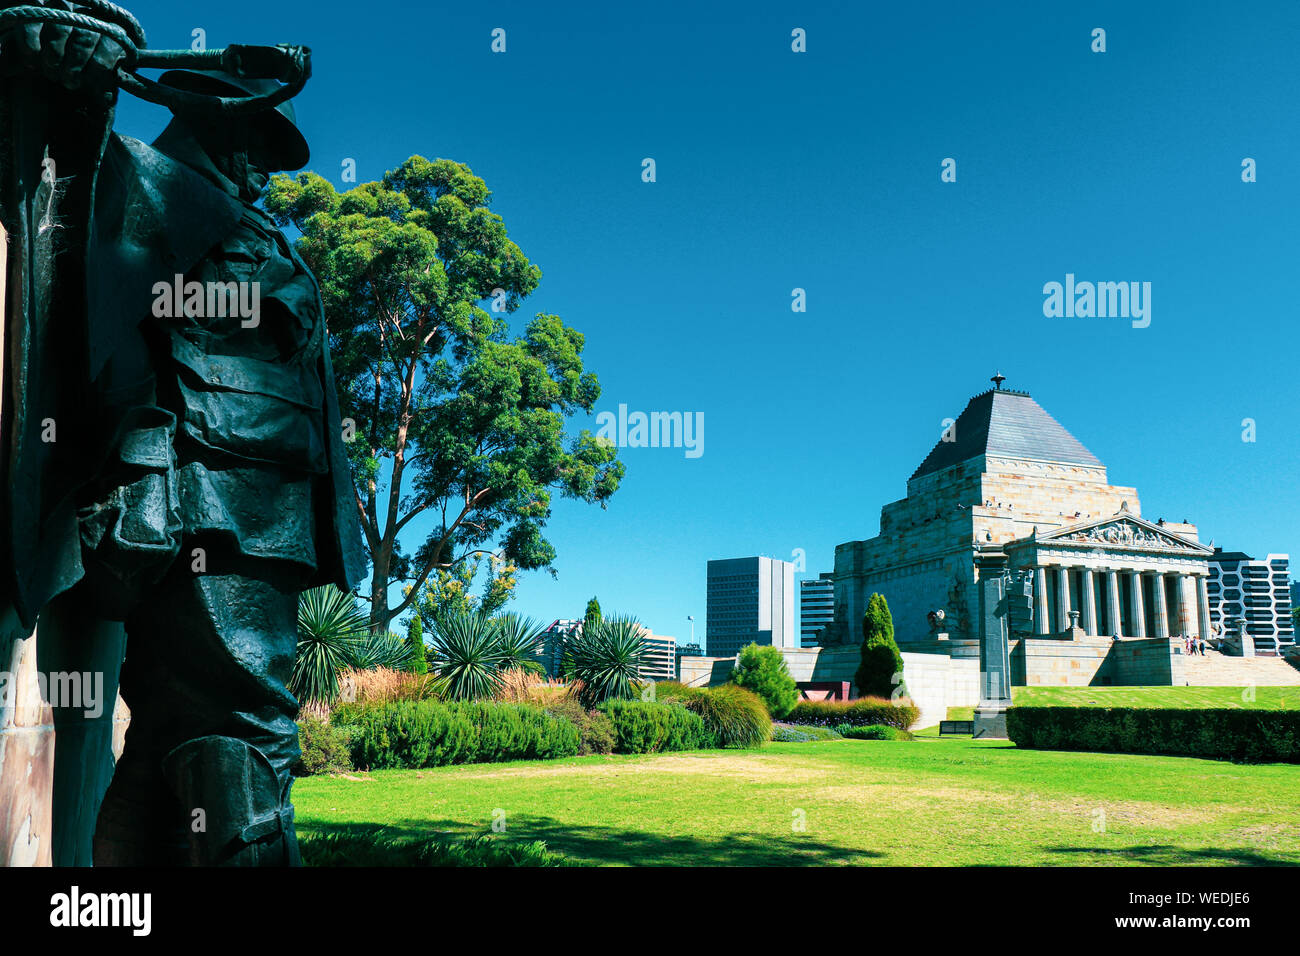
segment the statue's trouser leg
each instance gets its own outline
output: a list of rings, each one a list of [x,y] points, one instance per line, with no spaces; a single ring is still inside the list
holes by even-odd
[[[97,813],[114,771],[112,749],[114,710],[126,637],[122,623],[95,617],[94,606],[75,588],[52,601],[40,617],[38,653],[40,671],[47,676],[56,732],[53,789],[53,866],[90,866]]]
[[[95,841],[95,862],[100,865],[144,865],[193,862],[272,865],[297,862],[289,801],[290,769],[299,755],[296,721],[297,703],[287,688],[295,653],[297,600],[309,572],[292,564],[242,558],[222,564],[209,554],[207,572],[191,573],[187,559],[191,549],[182,547],[182,557],[127,620],[128,645],[121,690],[132,715],[123,755],[101,810]]]

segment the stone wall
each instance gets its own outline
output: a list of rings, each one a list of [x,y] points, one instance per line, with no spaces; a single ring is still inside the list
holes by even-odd
[[[1111,673],[1107,664],[1113,642],[1110,638],[1085,637],[1074,641],[1050,639],[1015,639],[1010,642],[1010,650],[1013,686],[1086,686],[1099,683],[1110,683]]]
[[[1181,641],[1162,638],[1128,639],[1115,643],[1111,655],[1114,666],[1112,674],[1114,684],[1136,686],[1183,686],[1186,682],[1184,668],[1185,658],[1181,652]]]
[[[679,673],[678,680],[687,686],[698,687],[714,686],[726,682],[737,661],[735,657],[705,657],[683,656],[678,659]]]

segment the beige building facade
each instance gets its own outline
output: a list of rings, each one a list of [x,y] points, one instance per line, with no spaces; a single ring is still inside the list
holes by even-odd
[[[1031,570],[1033,612],[1020,637],[1064,635],[1075,622],[1085,636],[1139,638],[1210,634],[1206,582],[1212,549],[1200,543],[1196,526],[1188,523],[1152,522],[1143,518],[1136,488],[1111,484],[1105,465],[1025,392],[999,386],[974,397],[908,481],[906,498],[883,506],[878,536],[837,546],[835,565],[835,623],[827,643],[860,641],[859,625],[869,596],[878,591],[889,601],[899,642],[927,641],[940,630],[955,640],[977,639],[976,555],[1003,556],[1010,571]],[[928,615],[942,609],[942,625],[934,627]]]

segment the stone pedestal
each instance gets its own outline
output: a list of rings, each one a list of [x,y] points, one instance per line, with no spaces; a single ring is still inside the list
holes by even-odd
[[[1008,739],[1006,715],[1010,705],[1010,700],[982,700],[974,711],[974,717],[973,738]]]
[[[1017,598],[1023,599],[1025,591],[1014,587],[1003,556],[999,555],[980,555],[977,559],[979,595],[980,674],[981,679],[980,700],[974,714],[974,737],[1007,739],[1006,710],[1011,704],[1010,636],[1013,601]]]

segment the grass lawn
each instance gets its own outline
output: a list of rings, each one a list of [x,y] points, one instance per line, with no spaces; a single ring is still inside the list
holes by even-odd
[[[1067,687],[1014,687],[1012,691],[1013,703],[1038,706],[1188,708],[1293,709],[1300,708],[1300,687],[1293,686],[1229,687],[1160,686],[1146,687],[1105,686]]]
[[[378,823],[410,836],[484,834],[503,812],[508,841],[542,840],[574,861],[590,864],[693,865],[887,865],[1300,864],[1300,824],[1293,805],[1300,788],[1300,765],[1246,765],[1185,758],[1018,750],[1008,743],[946,738],[898,742],[848,740],[768,745],[760,750],[582,758],[305,778],[294,786],[298,828],[305,833],[347,832]]]

